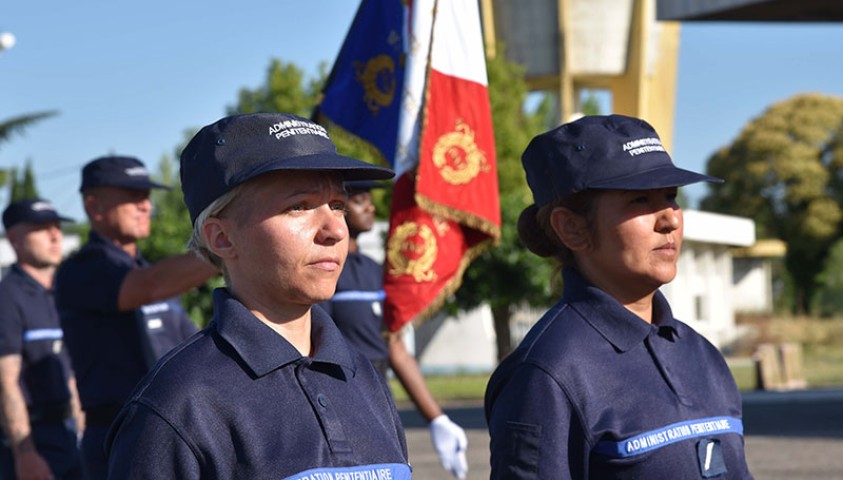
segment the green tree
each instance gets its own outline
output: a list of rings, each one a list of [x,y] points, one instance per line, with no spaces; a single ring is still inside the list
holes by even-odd
[[[278,59],[272,59],[266,73],[265,83],[255,89],[241,88],[236,105],[227,109],[229,114],[267,112],[283,112],[308,117],[316,104],[324,77],[323,71],[322,78],[305,83],[305,73],[293,63],[285,63]]]
[[[26,114],[0,121],[0,145],[10,140],[14,134],[23,134],[27,128],[44,119],[57,115],[58,111],[45,111],[34,113]],[[8,180],[11,173],[7,170],[0,169],[0,185],[5,184]]]
[[[11,169],[9,174],[10,196],[10,202],[22,200],[27,200],[40,198],[35,182],[35,178],[32,169],[31,161],[28,160],[25,167],[22,177],[18,175],[16,169]]]
[[[595,92],[591,90],[586,92],[582,101],[581,110],[584,115],[601,115],[600,106],[599,100]]]
[[[793,305],[796,313],[808,313],[821,280],[818,274],[822,271],[829,253],[841,234],[843,189],[843,98],[811,94],[796,96],[771,106],[764,113],[747,124],[732,144],[719,150],[708,159],[707,173],[726,179],[726,184],[711,184],[709,193],[700,204],[706,210],[754,218],[758,238],[778,238],[788,243],[785,266],[793,281]]]

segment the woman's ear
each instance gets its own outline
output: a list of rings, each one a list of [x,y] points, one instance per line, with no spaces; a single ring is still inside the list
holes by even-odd
[[[229,232],[231,227],[231,223],[216,217],[208,217],[202,226],[202,233],[209,250],[217,256],[223,259],[231,259],[237,257],[236,245],[231,238]]]
[[[581,251],[591,247],[591,241],[588,226],[585,218],[564,207],[557,207],[551,212],[550,221],[551,226],[559,239],[566,247],[572,251]]]

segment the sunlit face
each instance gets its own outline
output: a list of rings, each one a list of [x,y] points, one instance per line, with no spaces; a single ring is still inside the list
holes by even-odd
[[[242,301],[246,300],[276,309],[288,306],[307,306],[332,298],[348,249],[348,231],[345,219],[346,196],[339,178],[325,173],[284,171],[264,174],[248,182],[242,192],[220,217],[232,246],[233,256],[224,259],[232,288]]]
[[[108,237],[124,243],[132,243],[150,235],[151,204],[149,197],[149,190],[139,190],[111,187],[99,187],[85,200],[91,204],[86,206],[92,221],[97,225],[98,231]]]
[[[594,239],[592,247],[580,253],[577,259],[603,289],[635,295],[649,293],[674,279],[683,236],[683,217],[681,209],[676,201],[677,188],[638,191],[606,191],[596,199]]]
[[[373,202],[371,193],[367,191],[351,193],[348,198],[347,213],[346,218],[350,235],[355,238],[359,233],[370,231],[374,227],[376,207]]]
[[[58,266],[62,258],[62,243],[63,235],[57,222],[36,223],[24,222],[13,226],[7,234],[18,258],[18,262],[27,264],[40,269]]]

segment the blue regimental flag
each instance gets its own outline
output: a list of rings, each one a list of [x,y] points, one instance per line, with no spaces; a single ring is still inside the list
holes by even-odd
[[[329,128],[339,128],[363,140],[378,151],[386,163],[392,165],[394,160],[404,74],[406,0],[363,0],[359,8],[324,88],[322,99],[314,114],[314,119]]]

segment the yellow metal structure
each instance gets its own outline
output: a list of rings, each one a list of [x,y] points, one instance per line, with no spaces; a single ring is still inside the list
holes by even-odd
[[[560,101],[560,118],[566,120],[575,117],[579,111],[578,99],[580,91],[589,89],[606,90],[612,95],[611,112],[643,118],[652,124],[660,134],[663,143],[669,150],[672,144],[676,90],[680,27],[678,22],[668,21],[656,22],[656,0],[617,0],[619,8],[633,2],[628,27],[629,35],[625,46],[626,56],[625,67],[622,72],[609,74],[572,72],[571,60],[577,52],[570,51],[579,40],[571,37],[577,22],[584,21],[581,15],[573,16],[575,4],[584,0],[556,0],[558,20],[559,56],[559,71],[552,75],[527,76],[528,84],[533,91],[557,91]],[[489,54],[494,56],[496,42],[504,39],[496,38],[494,4],[501,0],[481,0],[485,40]],[[576,5],[576,11],[581,14],[589,3]],[[599,16],[587,19],[589,26],[600,20]]]

